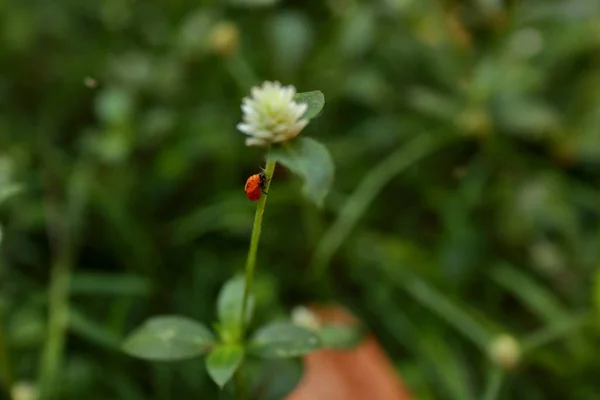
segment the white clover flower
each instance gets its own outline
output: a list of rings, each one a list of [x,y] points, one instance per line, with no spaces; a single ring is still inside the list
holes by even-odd
[[[242,103],[243,121],[237,125],[237,129],[249,136],[246,140],[246,146],[266,146],[271,143],[282,142],[296,137],[308,123],[308,119],[301,119],[307,109],[307,105],[303,103],[298,104],[293,100],[297,89],[292,85],[284,87],[278,82],[265,81],[260,87],[251,88],[251,97],[244,98]]]
[[[26,382],[17,382],[11,389],[11,398],[15,400],[34,400],[38,399],[38,392],[37,388],[34,383]]]

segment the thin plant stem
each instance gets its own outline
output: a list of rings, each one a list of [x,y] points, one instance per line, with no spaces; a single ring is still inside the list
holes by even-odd
[[[483,400],[495,400],[499,397],[503,379],[504,375],[503,371],[500,368],[494,367],[489,371],[485,392],[483,396]]]
[[[242,306],[241,325],[242,333],[241,337],[244,338],[245,327],[246,323],[245,318],[248,301],[252,289],[257,253],[261,230],[263,216],[267,198],[267,194],[263,194],[258,201],[250,244],[245,270],[245,288]],[[267,161],[265,172],[266,177],[265,192],[269,193],[270,181],[273,175],[276,163],[275,161]]]
[[[261,230],[263,217],[267,198],[267,194],[263,194],[258,201],[253,227],[248,255],[245,270],[245,283],[240,325],[241,330],[240,335],[241,339],[245,342],[246,323],[247,307],[252,290],[257,253]],[[236,372],[236,376],[237,396],[239,400],[246,400],[246,388],[245,381],[244,364],[242,363]],[[276,161],[270,161],[267,155],[267,160],[265,172],[266,180],[264,191],[268,194],[270,186],[270,182],[274,172]]]
[[[8,342],[8,337],[6,334],[6,327],[4,310],[0,304],[0,381],[3,385],[6,394],[8,395],[14,383],[14,379],[11,359],[10,354],[10,350]]]
[[[246,390],[247,390],[245,382],[245,375],[244,364],[242,363],[236,372],[235,376],[236,382],[236,393],[238,400],[246,400],[247,396]]]
[[[561,339],[575,331],[580,329],[586,325],[592,323],[592,319],[586,314],[582,314],[556,323],[542,329],[524,338],[521,342],[522,350],[524,353],[531,352],[556,340]]]
[[[9,349],[7,342],[7,338],[5,334],[5,327],[3,315],[1,313],[2,311],[0,310],[0,378],[8,394],[14,383],[12,370],[12,366],[10,358]]]
[[[60,206],[64,202],[60,202],[48,184],[48,191],[44,201],[47,223],[47,230],[51,246],[52,258],[49,289],[49,309],[47,337],[43,351],[41,361],[39,383],[39,400],[55,399],[57,395],[58,382],[60,375],[68,325],[70,282],[73,253],[73,245],[71,231],[72,227],[69,222],[71,215]]]
[[[70,262],[68,257],[57,259],[52,266],[50,288],[49,322],[48,323],[48,335],[43,354],[40,379],[40,399],[44,400],[52,398],[56,395],[54,392],[62,362],[62,358],[68,321],[70,269]]]

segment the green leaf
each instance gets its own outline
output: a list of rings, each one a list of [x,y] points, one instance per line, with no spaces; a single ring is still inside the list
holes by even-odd
[[[108,326],[102,324],[89,317],[84,312],[72,306],[69,311],[69,327],[71,331],[83,338],[101,346],[103,346],[111,350],[119,349],[121,344],[121,338]]]
[[[215,383],[222,388],[225,384],[233,375],[243,360],[244,354],[244,350],[242,346],[238,344],[225,344],[223,345],[219,345],[213,348],[206,361],[206,366],[209,374]]]
[[[23,186],[19,184],[5,184],[0,190],[0,204],[12,197],[24,191],[24,186]]]
[[[250,350],[255,354],[265,358],[286,358],[299,356],[321,348],[321,340],[317,334],[307,329],[288,322],[277,322],[262,327],[257,330],[251,339],[249,345]]]
[[[309,92],[297,93],[294,99],[297,103],[304,103],[308,106],[303,118],[310,119],[314,118],[320,113],[323,108],[325,103],[325,99],[323,93],[320,91],[311,91]]]
[[[288,168],[294,173],[300,176],[304,180],[303,191],[305,196],[316,203],[318,206],[322,206],[324,200],[328,193],[334,177],[334,164],[330,154],[327,148],[319,142],[313,139],[304,137],[299,138],[277,147],[273,148],[270,158],[278,162]]]
[[[457,339],[451,338],[446,338],[431,331],[422,331],[415,350],[421,355],[423,364],[427,366],[427,370],[432,372],[432,377],[435,381],[437,386],[448,395],[444,398],[452,399],[469,400],[475,398],[473,394],[474,389],[470,377],[470,366],[466,360],[467,356],[455,343]]]
[[[229,334],[237,334],[241,328],[240,324],[245,286],[245,280],[243,276],[236,276],[225,283],[218,297],[217,306],[218,317],[220,321],[222,330],[222,336]],[[251,293],[248,299],[248,303],[246,313],[246,324],[251,320],[254,307],[254,297]]]
[[[507,265],[502,265],[491,271],[491,275],[494,281],[503,286],[506,290],[511,292],[528,308],[537,316],[544,321],[548,323],[568,319],[569,313],[560,303],[557,297],[543,285],[537,282],[518,269]]]
[[[266,400],[279,400],[288,398],[291,393],[295,390],[302,378],[303,374],[303,366],[301,360],[297,359],[274,359],[270,360],[257,360],[260,366],[260,370],[256,375],[257,377],[254,385],[251,398]]]
[[[70,289],[72,294],[91,295],[124,296],[147,296],[150,292],[151,286],[149,281],[140,276],[124,273],[100,273],[78,272],[73,275]]]
[[[320,333],[321,341],[324,347],[339,349],[350,349],[356,347],[361,342],[364,337],[362,330],[356,327],[337,325],[326,325],[321,328]]]
[[[172,361],[192,358],[204,354],[215,343],[213,334],[203,324],[188,318],[180,316],[158,316],[148,320],[128,337],[123,344],[123,350],[130,355],[143,359],[159,361]]]

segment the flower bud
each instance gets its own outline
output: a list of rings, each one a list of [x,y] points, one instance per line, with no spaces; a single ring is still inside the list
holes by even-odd
[[[33,383],[27,382],[18,382],[11,388],[11,398],[14,400],[37,400],[38,396],[38,392],[36,387]]]
[[[212,30],[210,37],[210,44],[212,49],[223,56],[228,56],[233,53],[237,49],[239,38],[239,31],[237,27],[233,22],[223,21],[217,24]]]
[[[514,337],[508,334],[502,334],[493,339],[489,346],[489,356],[492,362],[505,370],[509,370],[515,368],[520,361],[521,353],[520,345]]]

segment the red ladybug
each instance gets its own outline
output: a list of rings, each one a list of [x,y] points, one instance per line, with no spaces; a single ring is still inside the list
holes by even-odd
[[[247,179],[245,186],[245,192],[247,197],[252,201],[256,201],[261,197],[261,193],[268,194],[265,191],[266,177],[263,171],[259,173],[251,176]]]

